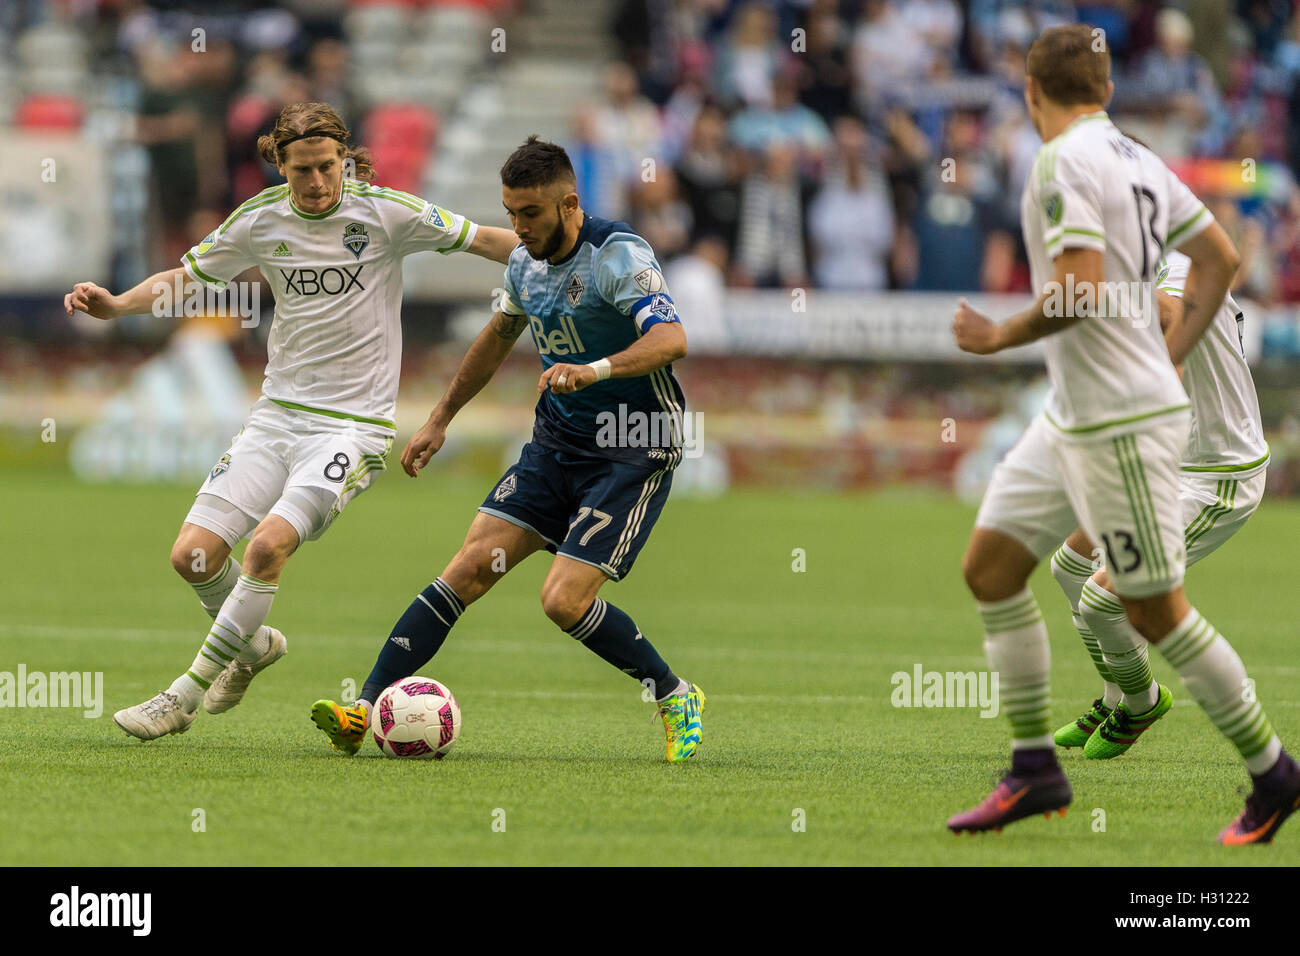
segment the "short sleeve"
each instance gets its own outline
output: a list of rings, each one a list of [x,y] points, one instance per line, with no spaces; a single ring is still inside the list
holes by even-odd
[[[230,281],[248,269],[258,264],[251,254],[249,237],[251,222],[255,215],[251,212],[237,210],[221,227],[209,234],[182,256],[182,266],[190,277],[215,289],[224,289]]]
[[[1053,260],[1067,248],[1082,248],[1104,252],[1106,248],[1101,185],[1091,165],[1077,153],[1063,151],[1049,146],[1041,151],[1035,163],[1037,213],[1041,219],[1043,240],[1048,258]]]
[[[392,191],[395,201],[392,205],[385,204],[386,212],[398,221],[391,227],[398,253],[403,256],[422,251],[434,251],[445,254],[467,250],[472,243],[477,231],[477,225],[468,219],[432,203],[404,193]]]
[[[1174,173],[1166,168],[1168,178],[1169,232],[1165,242],[1165,249],[1176,249],[1198,235],[1215,220],[1208,209]]]
[[[1156,278],[1157,290],[1181,298],[1183,294],[1191,260],[1181,253],[1171,251],[1159,264]]]
[[[595,266],[596,285],[601,296],[621,313],[632,318],[641,334],[660,322],[681,322],[650,246],[640,237],[629,235],[625,238],[612,238],[598,251]]]
[[[519,297],[516,285],[511,275],[511,267],[508,261],[504,276],[503,295],[500,307],[500,311],[507,315],[518,317],[526,315],[526,310],[519,304]]]

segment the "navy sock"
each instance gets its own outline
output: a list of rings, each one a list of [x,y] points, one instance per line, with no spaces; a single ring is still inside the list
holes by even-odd
[[[656,699],[667,695],[677,687],[679,680],[649,641],[644,638],[635,624],[623,611],[601,599],[597,598],[579,621],[565,631],[603,659],[644,684],[650,680],[650,688]]]
[[[1013,749],[1011,773],[1031,774],[1048,770],[1059,766],[1054,749],[1048,748]]]
[[[396,681],[414,674],[436,654],[465,607],[452,588],[439,577],[417,596],[395,624],[363,686],[359,699],[374,703],[379,693]]]

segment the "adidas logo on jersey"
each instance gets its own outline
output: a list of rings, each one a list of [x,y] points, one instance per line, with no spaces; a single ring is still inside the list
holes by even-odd
[[[292,254],[286,242],[281,241],[272,253],[272,257],[290,257]]]
[[[530,314],[528,318],[539,354],[548,355],[565,356],[585,350],[571,315],[561,315],[558,320],[559,328],[547,334],[540,318]]]
[[[411,646],[408,638],[401,636],[395,636],[389,639],[397,645],[407,651],[411,651]]]

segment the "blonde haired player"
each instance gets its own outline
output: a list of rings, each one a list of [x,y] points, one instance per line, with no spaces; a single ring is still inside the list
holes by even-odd
[[[1042,338],[1052,387],[1046,407],[994,472],[963,562],[964,580],[979,604],[990,667],[999,672],[1002,707],[1012,723],[1012,769],[982,803],[947,822],[953,832],[995,829],[1035,813],[1064,812],[1073,795],[1055,754],[1049,719],[1049,649],[1042,614],[1026,583],[1031,573],[1077,526],[1121,560],[1107,570],[1129,620],[1180,674],[1184,684],[1245,761],[1255,786],[1240,816],[1219,834],[1222,843],[1268,842],[1300,802],[1300,769],[1286,753],[1249,687],[1241,660],[1222,636],[1188,601],[1182,588],[1186,552],[1179,500],[1179,463],[1190,425],[1189,401],[1173,365],[1184,360],[1220,308],[1241,259],[1227,236],[1208,211],[1155,155],[1115,130],[1103,108],[1114,92],[1104,37],[1084,24],[1044,30],[1027,53],[1025,100],[1042,145],[1022,199],[1022,221],[1037,301],[1027,310],[998,325],[961,303],[952,328],[959,347],[985,355]],[[1184,315],[1167,342],[1155,317],[1131,306],[1145,297],[1111,294],[1150,286],[1164,248],[1181,248],[1192,261],[1183,295]]]
[[[1205,333],[1183,362],[1182,379],[1191,401],[1192,423],[1179,478],[1179,495],[1188,567],[1211,554],[1242,528],[1258,507],[1264,494],[1269,450],[1265,441],[1256,392],[1245,354],[1242,327],[1245,315],[1229,294]],[[1094,545],[1080,528],[1051,557],[1051,572],[1069,600],[1074,623],[1104,682],[1103,694],[1082,716],[1055,731],[1055,743],[1063,748],[1082,747],[1086,757],[1107,760],[1125,753],[1149,727],[1169,711],[1173,697],[1151,677],[1146,642],[1131,627],[1104,567],[1093,568]],[[1157,273],[1157,289],[1162,326],[1171,331],[1182,321],[1182,297],[1191,260],[1179,252],[1170,252]],[[1131,562],[1131,554],[1104,555],[1110,565]]]
[[[181,268],[163,272],[117,297],[94,283],[78,283],[65,298],[65,308],[105,319],[151,311],[157,284],[199,283],[218,289],[256,265],[273,290],[276,302],[262,392],[242,430],[203,483],[173,545],[170,562],[192,587],[214,622],[191,665],[162,692],[113,716],[124,732],[144,740],[188,730],[201,702],[209,713],[220,713],[238,704],[254,675],[286,653],[285,636],[265,624],[285,564],[302,542],[319,538],[341,511],[384,470],[393,437],[401,351],[402,259],[411,253],[466,251],[504,263],[518,241],[511,230],[481,226],[411,194],[369,184],[374,174],[366,149],[349,144],[349,132],[336,112],[326,104],[300,103],[284,107],[272,132],[259,140],[259,151],[287,180],[238,206],[220,227],[185,254]],[[250,536],[241,567],[230,555],[234,544]]]

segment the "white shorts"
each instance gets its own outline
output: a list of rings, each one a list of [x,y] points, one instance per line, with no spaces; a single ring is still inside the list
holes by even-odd
[[[1141,430],[1107,431],[1098,436],[1068,436],[1051,426],[1040,413],[994,472],[976,520],[976,526],[1000,531],[1020,541],[1039,561],[1049,556],[1078,526],[1105,551],[1107,569],[1118,595],[1137,599],[1165,593],[1181,585],[1185,568],[1184,511],[1180,498],[1180,459],[1187,437],[1191,413],[1183,410],[1144,422]]]
[[[1184,522],[1187,562],[1189,566],[1211,554],[1242,528],[1261,503],[1266,485],[1266,472],[1260,471],[1246,478],[1183,473],[1180,482],[1180,497]]]
[[[394,433],[384,427],[281,407],[263,395],[254,406],[251,415],[227,451],[216,464],[195,496],[211,495],[231,504],[256,524],[272,512],[283,517],[297,530],[301,542],[318,539],[351,500],[367,488],[385,468]],[[185,520],[211,530],[233,547],[251,528],[197,503]]]

